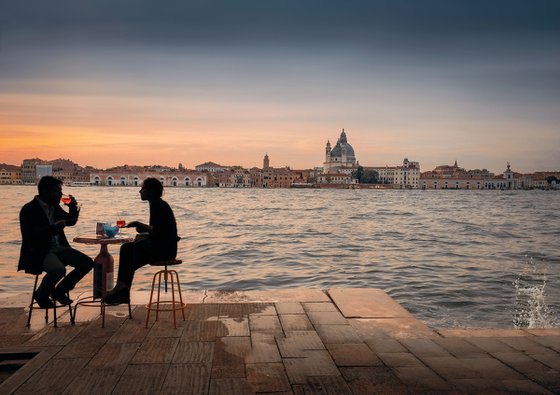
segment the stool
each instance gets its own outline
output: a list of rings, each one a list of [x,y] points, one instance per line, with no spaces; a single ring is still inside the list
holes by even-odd
[[[154,274],[152,284],[149,303],[146,306],[147,310],[146,327],[147,329],[151,311],[156,311],[156,322],[160,311],[173,311],[174,328],[177,328],[176,323],[176,311],[181,310],[184,322],[185,316],[184,309],[186,305],[183,302],[179,277],[177,271],[168,269],[168,266],[178,265],[182,263],[182,260],[169,260],[150,263],[151,266],[164,266],[164,269],[159,271]],[[160,296],[161,292],[162,275],[164,277],[165,287],[165,293],[167,293],[167,288],[168,276],[171,284],[171,299],[161,300]],[[153,300],[156,283],[157,278],[157,300]],[[179,300],[176,300],[175,291],[175,285],[177,288]]]
[[[27,322],[27,326],[29,329],[32,316],[33,309],[42,309],[35,300],[34,295],[37,289],[39,274],[35,275],[35,280],[33,290],[31,297],[31,301],[29,307],[29,313]],[[56,329],[57,327],[57,315],[56,313],[57,303],[55,300],[53,308],[52,306],[54,318],[53,322]],[[72,310],[72,304],[68,304],[69,312],[70,316],[70,320],[73,325],[74,322],[74,318]],[[48,314],[49,308],[44,308],[45,312],[45,322],[48,323]],[[62,307],[67,305],[60,305],[59,303],[58,307]],[[33,306],[37,303],[37,307]]]
[[[101,300],[101,308],[102,324],[102,328],[106,327],[105,326],[105,317],[106,303]],[[129,300],[128,305],[129,319],[132,319],[132,313],[130,301]]]

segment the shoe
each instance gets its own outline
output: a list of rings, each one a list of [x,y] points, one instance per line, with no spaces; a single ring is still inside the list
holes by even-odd
[[[36,301],[40,308],[45,309],[49,308],[53,308],[55,305],[52,300],[48,297],[40,297],[36,291],[32,294],[35,301]]]
[[[62,305],[69,305],[73,303],[73,300],[69,298],[66,292],[62,292],[55,290],[52,296],[54,300]]]
[[[106,304],[112,305],[123,304],[129,304],[130,302],[130,295],[128,291],[129,290],[122,290],[118,291],[109,293],[103,298],[103,302]]]

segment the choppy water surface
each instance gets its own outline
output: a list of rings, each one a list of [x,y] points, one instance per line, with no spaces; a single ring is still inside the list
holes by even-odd
[[[164,197],[174,209],[182,238],[178,255],[185,262],[180,269],[183,282],[190,289],[232,290],[277,289],[292,287],[379,287],[387,292],[417,317],[435,327],[455,326],[464,327],[559,326],[560,292],[560,193],[543,191],[411,191],[343,190],[177,189],[168,188]],[[139,200],[138,188],[65,187],[64,191],[75,195],[83,206],[80,222],[74,228],[67,228],[67,238],[94,231],[96,221],[115,222],[118,210],[124,210],[127,220],[148,220],[148,204]],[[35,187],[1,186],[0,209],[7,217],[0,236],[0,292],[28,292],[32,284],[30,276],[15,272],[20,244],[18,217],[20,207],[35,195]],[[153,269],[139,271],[134,287],[148,289]],[[94,257],[99,250],[96,246],[73,245]],[[110,249],[117,262],[118,248],[111,245]]]

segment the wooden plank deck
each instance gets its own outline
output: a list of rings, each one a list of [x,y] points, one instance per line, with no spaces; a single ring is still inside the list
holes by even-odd
[[[136,306],[131,320],[117,308],[109,310],[104,329],[96,312],[79,313],[76,325],[72,326],[61,311],[58,329],[44,325],[44,316],[34,315],[31,330],[25,327],[27,311],[20,307],[0,308],[0,355],[10,353],[37,353],[27,363],[0,384],[0,394],[121,394],[367,394],[440,392],[447,393],[560,393],[560,328],[516,330],[512,329],[456,329],[432,330],[409,314],[380,290],[337,289],[326,292],[300,290],[263,293],[222,292],[204,296],[209,303],[188,303],[185,321],[179,320],[175,330],[169,313],[145,328],[146,308]]]

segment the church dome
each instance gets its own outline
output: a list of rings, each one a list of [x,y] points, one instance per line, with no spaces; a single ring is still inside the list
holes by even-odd
[[[331,159],[337,157],[342,158],[342,154],[344,153],[346,154],[347,162],[355,163],[355,155],[353,147],[347,142],[347,138],[345,133],[343,129],[340,137],[331,152]]]

